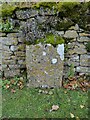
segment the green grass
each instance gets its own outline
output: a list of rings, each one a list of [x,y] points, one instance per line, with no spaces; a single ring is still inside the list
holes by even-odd
[[[25,88],[21,90],[17,90],[16,93],[12,93],[9,91],[7,91],[3,90],[2,93],[3,100],[2,105],[2,118],[71,118],[70,113],[72,113],[75,117],[83,118],[87,118],[88,116],[88,92],[76,91],[72,91],[61,88],[62,89],[55,89],[49,90],[53,92],[53,94],[51,95],[43,93],[39,93],[39,89],[33,89]],[[52,106],[53,105],[59,105],[59,109],[56,111],[49,112]],[[81,105],[85,106],[82,108],[80,108],[80,104]]]

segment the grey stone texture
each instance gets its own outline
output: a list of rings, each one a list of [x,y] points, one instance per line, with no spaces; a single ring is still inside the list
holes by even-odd
[[[13,77],[17,75],[20,75],[20,70],[21,68],[25,68],[25,63],[26,65],[25,60],[25,46],[24,42],[23,45],[21,41],[20,43],[18,39],[18,34],[16,33],[10,33],[5,37],[1,37],[0,40],[0,46],[2,46],[2,50],[0,50],[0,61],[2,68],[2,70],[0,70],[4,73],[4,77]],[[24,62],[21,62],[22,61]]]
[[[80,64],[81,66],[85,66],[90,67],[90,55],[88,55],[84,54],[86,55],[81,55],[80,58]]]
[[[62,85],[62,80],[63,66],[63,62],[60,58],[59,54],[57,53],[57,49],[52,46],[53,45],[45,47],[45,45],[43,45],[37,44],[39,45],[34,45],[26,46],[26,60],[27,72],[27,76],[29,80],[29,83],[30,87],[39,87],[45,85],[47,85],[49,87],[61,87]]]
[[[74,30],[68,30],[67,32],[66,30],[64,37],[67,38],[77,38],[78,36],[77,32]]]

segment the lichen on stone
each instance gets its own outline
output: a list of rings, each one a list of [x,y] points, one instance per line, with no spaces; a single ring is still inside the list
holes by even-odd
[[[59,45],[61,44],[59,44],[57,47],[57,52],[60,56],[60,59],[63,60],[64,60],[64,44]]]

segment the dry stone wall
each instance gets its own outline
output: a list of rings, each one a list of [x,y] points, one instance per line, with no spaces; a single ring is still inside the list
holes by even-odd
[[[0,56],[1,54],[0,59],[1,69],[2,73],[1,71],[2,76],[9,77],[14,77],[16,74],[17,76],[21,74],[21,73],[24,69],[26,67],[25,62],[25,46],[26,48],[25,44],[20,41],[20,38],[18,38],[18,33],[8,33],[10,34],[5,35],[7,34],[2,34],[2,37],[0,37],[0,43],[2,47],[1,46],[0,52]]]
[[[54,10],[54,8],[50,9],[48,7],[44,9],[45,8],[41,7],[38,9],[34,8],[34,9],[30,8],[16,9],[16,10],[12,16],[13,17],[8,17],[9,20],[12,24],[14,26],[15,32],[11,31],[12,32],[6,32],[0,33],[0,74],[4,77],[13,77],[16,75],[22,76],[24,71],[28,74],[27,78],[30,80],[33,79],[32,74],[34,74],[37,80],[37,81],[42,79],[39,79],[43,77],[44,81],[45,81],[45,74],[48,82],[48,78],[49,76],[44,73],[44,75],[41,75],[46,70],[45,66],[49,68],[46,69],[52,68],[48,71],[50,74],[50,70],[52,70],[53,73],[50,79],[53,79],[52,86],[56,84],[58,85],[58,81],[57,83],[55,83],[55,79],[60,78],[61,82],[62,81],[62,77],[63,75],[65,79],[66,78],[68,77],[68,72],[70,68],[71,65],[73,65],[73,69],[75,73],[75,75],[78,74],[84,74],[89,75],[90,73],[90,54],[86,49],[86,44],[90,41],[90,37],[89,30],[90,29],[88,21],[86,21],[88,28],[88,30],[87,30],[83,28],[82,27],[81,23],[84,24],[82,18],[80,23],[75,22],[71,19],[62,15]],[[64,46],[64,58],[62,62],[61,58],[57,54],[55,50],[57,49],[58,45],[59,44],[63,44],[56,41],[54,42],[58,43],[55,46],[51,45],[51,50],[46,49],[43,45],[47,44],[46,43],[41,45],[40,52],[36,49],[38,45],[36,44],[37,40],[45,38],[47,34],[51,34],[60,36],[61,37],[65,40]],[[51,64],[43,63],[45,61],[41,60],[41,58],[46,57],[47,60],[52,58],[53,59],[57,61],[58,61],[56,66],[55,66]],[[36,64],[34,60],[34,62],[32,62],[33,56],[34,58],[36,54],[37,59]],[[34,68],[39,70],[34,71],[32,72],[29,70]],[[37,63],[38,62],[42,62],[41,66],[36,67],[41,63]],[[50,55],[46,56],[42,56],[44,55],[48,53]],[[34,55],[32,51],[36,50],[35,54]],[[40,74],[36,74],[38,72],[37,71],[41,73]],[[60,58],[60,60],[59,61],[56,59]],[[41,72],[40,69],[44,69]],[[45,50],[47,51],[45,53],[44,49]],[[39,78],[38,75],[39,75],[41,76]],[[88,20],[89,18],[90,16],[88,16]],[[63,66],[64,63],[64,68]]]
[[[75,30],[74,26],[73,25],[74,30],[72,30],[66,31],[64,36],[67,38],[70,37],[74,38],[70,41],[72,42],[68,42],[67,46],[68,48],[67,52],[65,54],[65,65],[68,66],[68,69],[70,65],[73,64],[74,68],[73,68],[75,72],[76,75],[80,74],[79,75],[85,74],[88,75],[90,74],[90,54],[88,51],[87,53],[86,46],[87,42],[90,42],[90,34],[88,34],[84,33],[84,29],[83,31],[78,28],[78,30]],[[66,79],[67,77],[68,71],[67,73],[66,71]],[[73,33],[72,35],[71,32],[74,33],[75,31],[75,36]],[[69,35],[71,34],[71,36]]]

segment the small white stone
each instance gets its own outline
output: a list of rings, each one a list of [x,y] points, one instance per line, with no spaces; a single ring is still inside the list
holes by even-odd
[[[43,56],[46,56],[46,52],[43,51]]]
[[[56,64],[57,63],[57,59],[55,58],[52,59],[52,64]]]

